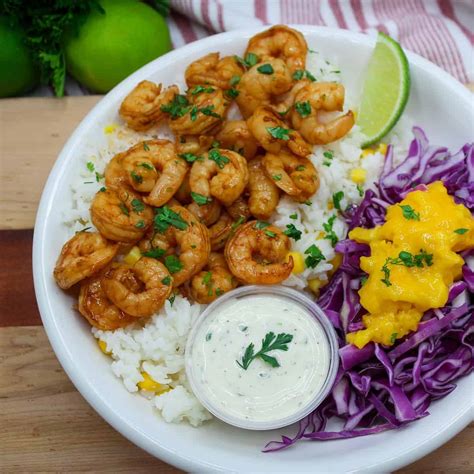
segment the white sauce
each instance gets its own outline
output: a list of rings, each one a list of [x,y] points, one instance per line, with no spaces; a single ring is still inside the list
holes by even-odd
[[[330,350],[326,335],[317,320],[296,302],[276,295],[251,295],[226,301],[204,320],[196,334],[192,350],[192,368],[197,392],[220,412],[238,419],[257,422],[273,422],[295,414],[308,406],[322,388],[327,377],[330,363]],[[293,336],[287,351],[273,350],[267,354],[278,359],[280,367],[273,367],[259,358],[254,359],[245,371],[236,361],[241,361],[247,347],[252,342],[257,353],[260,349],[265,336],[270,330],[273,334],[286,333]]]

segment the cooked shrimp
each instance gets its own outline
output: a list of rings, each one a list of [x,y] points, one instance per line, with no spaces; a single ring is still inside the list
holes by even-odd
[[[101,274],[85,280],[81,285],[78,302],[78,309],[81,315],[93,326],[102,330],[113,330],[124,327],[138,320],[137,319],[118,308],[107,296],[102,286],[103,274]]]
[[[291,256],[287,261],[287,255],[291,247],[289,239],[279,228],[259,221],[250,221],[238,228],[233,236],[227,241],[224,254],[230,270],[241,282],[248,284],[277,284],[289,277],[293,268],[293,260]]]
[[[251,214],[258,219],[264,220],[269,219],[272,214],[275,210],[279,201],[279,191],[274,180],[267,176],[262,161],[262,157],[257,157],[248,163],[249,171],[249,181],[248,185],[249,197],[248,203]]]
[[[163,90],[161,84],[157,85],[149,81],[142,81],[129,93],[122,103],[119,112],[120,115],[125,121],[129,127],[137,131],[144,131],[163,120],[166,116],[161,109],[161,107],[171,101],[175,95],[179,93],[178,87],[173,85]]]
[[[144,200],[148,204],[156,207],[160,207],[169,201],[182,184],[188,170],[187,162],[176,154],[175,146],[170,140],[151,140],[142,143],[150,154],[150,159],[155,167],[160,173],[159,177],[156,181],[150,193]]]
[[[105,267],[115,256],[120,246],[107,240],[97,232],[79,232],[65,243],[58,258],[54,271],[54,277],[58,285],[63,289],[68,289],[80,281],[97,273]]]
[[[146,257],[143,257],[131,267],[124,264],[110,270],[106,273],[102,281],[102,286],[108,298],[120,309],[130,315],[136,317],[148,317],[157,312],[163,305],[171,293],[172,287],[171,283],[172,279],[167,269],[162,263],[155,259]]]
[[[239,198],[226,208],[228,213],[234,221],[243,221],[241,220],[247,221],[250,216],[250,211],[248,203],[248,199],[242,195]],[[250,180],[250,175],[249,178]]]
[[[153,218],[153,213],[152,209],[141,201],[138,196],[131,191],[122,188],[115,191],[108,189],[98,192],[94,198],[90,209],[92,222],[104,237],[111,240],[121,242],[134,242],[140,240],[152,222]]]
[[[193,277],[191,284],[190,292],[193,299],[197,302],[203,304],[208,304],[223,294],[237,287],[238,283],[236,279],[229,270],[227,264],[223,255],[214,252],[209,255],[209,260],[204,270]]]
[[[258,145],[254,137],[249,130],[247,124],[244,120],[233,120],[229,121],[226,121],[221,129],[217,134],[215,138],[218,141],[221,148],[229,149],[237,152],[242,155],[248,160],[255,156],[257,151]]]
[[[191,189],[189,184],[189,180],[190,170],[188,170],[180,186],[176,192],[174,196],[174,197],[180,204],[185,205],[190,203],[193,202],[191,195]]]
[[[304,157],[309,155],[312,150],[311,146],[303,139],[299,132],[289,129],[285,123],[279,118],[273,108],[268,106],[262,106],[257,108],[251,117],[247,121],[250,131],[263,148],[269,152],[276,154],[287,148],[297,155]]]
[[[211,247],[212,251],[216,251],[222,249],[225,245],[227,241],[237,224],[234,221],[228,213],[224,211],[221,215],[218,221],[209,228],[210,239]]]
[[[186,68],[185,75],[185,79],[188,87],[203,85],[212,85],[224,90],[232,87],[231,81],[233,77],[240,77],[243,73],[243,68],[237,62],[233,56],[228,56],[221,59],[219,53],[210,53],[205,56],[193,62]]]
[[[176,146],[176,150],[179,155],[193,154],[194,155],[199,156],[206,152],[211,148],[214,138],[211,130],[206,132],[206,135],[192,136],[194,135],[184,135],[177,137]],[[220,123],[216,125],[219,127]]]
[[[210,252],[210,238],[208,229],[202,224],[198,220],[188,209],[176,204],[160,208],[157,213],[156,221],[166,223],[172,221],[165,230],[156,229],[157,231],[150,235],[148,240],[143,240],[139,243],[139,247],[143,250],[156,249],[161,249],[165,251],[167,256],[173,255],[180,260],[175,263],[172,273],[174,287],[178,287],[197,273],[204,267],[208,259]]]
[[[196,135],[205,134],[218,125],[225,119],[226,111],[229,103],[225,98],[221,89],[213,87],[208,87],[204,91],[194,95],[191,94],[186,97],[181,96],[183,104],[173,107],[170,113],[170,118],[169,125],[172,131],[178,136],[187,135]]]
[[[304,202],[308,200],[319,188],[319,174],[309,159],[298,157],[289,153],[281,152],[278,154],[267,153],[263,158],[263,165],[268,177],[273,179],[274,184],[297,201]]]
[[[212,149],[204,155],[203,161],[197,160],[193,163],[190,174],[190,187],[193,192],[206,197],[213,197],[217,199],[225,205],[229,206],[243,193],[248,181],[248,174],[247,163],[244,157],[237,153],[229,150],[219,149]]]
[[[194,201],[187,206],[188,210],[192,212],[199,220],[202,223],[207,226],[214,224],[219,218],[221,213],[222,207],[218,200],[214,199],[207,204],[201,205]]]
[[[298,130],[307,141],[312,144],[326,144],[339,139],[346,135],[351,129],[355,122],[353,113],[350,111],[328,122],[321,121],[319,115],[320,110],[330,112],[343,110],[345,90],[343,85],[335,83],[324,83],[314,82],[308,84],[297,92],[294,97],[295,105],[290,114],[291,121],[294,128]],[[307,113],[303,115],[298,111],[297,104],[307,104]]]
[[[300,32],[284,25],[275,25],[267,30],[256,35],[250,39],[246,50],[246,54],[253,53],[262,61],[268,58],[279,58],[285,61],[293,74],[297,70],[305,70],[308,46],[304,37]]]
[[[252,67],[242,76],[237,88],[239,94],[236,98],[236,102],[244,118],[248,118],[259,106],[268,105],[274,101],[276,97],[288,91],[292,86],[293,82],[290,71],[284,62],[279,59],[271,59],[262,64],[258,64]],[[266,74],[260,72],[264,66],[272,70],[272,74]]]

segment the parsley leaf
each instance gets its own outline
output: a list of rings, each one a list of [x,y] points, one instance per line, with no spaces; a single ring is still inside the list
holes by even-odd
[[[314,244],[309,247],[305,250],[305,255],[309,255],[305,258],[305,263],[308,268],[315,268],[321,261],[326,260],[326,259],[321,250]]]
[[[274,175],[273,174],[272,179],[276,181],[280,181],[282,179],[282,175],[280,174],[276,174],[278,175]]]
[[[166,277],[161,280],[161,281],[164,285],[169,286],[171,282],[171,278],[170,276],[166,276]]]
[[[143,182],[143,178],[140,174],[139,176],[135,171],[131,171],[131,173],[130,174],[134,182],[138,183],[136,184],[141,184]]]
[[[206,205],[207,204],[212,201],[212,198],[190,191],[192,192],[190,193],[193,200],[200,206]]]
[[[211,93],[215,91],[216,90],[212,87],[208,87],[200,85],[198,85],[191,90],[191,95],[195,96],[201,93]]]
[[[143,147],[144,151],[149,151],[150,149],[149,145],[145,142],[143,142]]]
[[[172,119],[176,119],[185,115],[192,108],[186,96],[179,94],[175,94],[174,98],[167,104],[161,105],[160,110],[170,115]]]
[[[409,205],[400,205],[398,206],[402,209],[403,217],[408,220],[414,220],[419,221],[420,219],[420,213],[415,212],[415,210]]]
[[[148,257],[158,259],[162,257],[166,252],[165,250],[157,247],[141,253],[143,254],[141,255]]]
[[[131,201],[131,205],[135,213],[139,213],[143,211],[145,208],[145,207],[144,203],[140,200],[135,198]]]
[[[341,211],[341,202],[344,197],[344,193],[343,191],[339,191],[332,195],[332,197],[334,206],[337,210]]]
[[[239,91],[238,90],[234,88],[231,88],[225,91],[225,95],[231,99],[235,99],[239,95]]]
[[[262,74],[269,75],[273,74],[274,72],[272,65],[267,63],[262,65],[257,68],[257,71]]]
[[[142,167],[148,170],[153,170],[155,169],[154,166],[146,162],[141,162],[143,163],[138,164],[138,166]]]
[[[272,231],[268,230],[264,230],[264,234],[269,237],[272,238],[276,237],[276,233]]]
[[[215,112],[214,111],[214,105],[210,105],[203,108],[200,108],[198,111],[204,115],[209,116],[210,116],[221,119],[221,116]]]
[[[193,163],[195,161],[203,161],[204,158],[202,156],[196,155],[192,153],[185,153],[177,155],[189,163]]]
[[[91,162],[87,162],[86,167],[87,165],[87,169],[91,172],[94,172],[95,168],[94,164]]]
[[[398,334],[395,332],[391,334],[390,339],[390,343],[393,344],[396,342],[397,336]]]
[[[129,211],[125,204],[122,201],[119,205],[119,207],[123,214],[126,214],[124,215],[129,216]]]
[[[267,222],[258,220],[255,224],[254,228],[258,230],[261,230],[271,225]]]
[[[289,218],[295,220],[299,217],[298,216],[297,213],[295,213],[290,215],[289,214]]]
[[[240,83],[241,77],[236,75],[235,75],[230,79],[229,84],[232,86],[234,86]]]
[[[277,139],[288,141],[289,139],[290,130],[279,126],[275,126],[277,127],[267,127],[267,130],[271,136]]]
[[[329,218],[327,223],[323,223],[323,229],[325,230],[326,234],[327,235],[323,238],[331,241],[331,244],[334,248],[337,243],[339,239],[338,238],[333,229],[333,225],[336,218],[336,214],[335,214]]]
[[[302,232],[296,228],[297,227],[293,224],[288,224],[286,225],[287,229],[283,233],[289,237],[295,239],[293,240],[297,241],[301,239]]]
[[[183,265],[179,258],[174,255],[169,255],[165,257],[164,263],[166,267],[171,274],[177,273],[179,271],[183,268]]]
[[[177,213],[165,205],[161,208],[156,209],[156,214],[154,218],[154,227],[158,232],[163,233],[171,226],[172,226],[180,230],[184,230],[188,227],[188,223]]]
[[[390,258],[387,258],[381,270],[383,272],[384,276],[384,278],[380,280],[383,283],[388,287],[392,286],[392,284],[390,281],[390,269],[388,268],[388,264],[390,260]]]
[[[216,163],[219,168],[223,169],[226,164],[230,162],[229,158],[228,158],[220,153],[219,150],[215,149],[211,149],[208,153],[208,158]]]
[[[295,109],[299,115],[303,118],[309,116],[311,113],[311,106],[309,101],[304,101],[306,102],[296,102],[294,105]]]
[[[139,229],[143,229],[146,225],[144,220],[142,220],[138,221],[135,225],[135,228]]]
[[[239,63],[246,68],[250,68],[257,64],[258,62],[258,56],[253,53],[248,53],[245,57],[245,59],[242,58],[238,56],[234,56],[235,60]]]
[[[254,359],[259,358],[266,363],[272,366],[274,368],[281,366],[275,357],[268,355],[268,353],[275,350],[288,351],[288,345],[293,339],[293,335],[284,333],[281,333],[276,336],[273,332],[268,332],[262,340],[262,345],[260,350],[256,354],[254,344],[250,343],[247,347],[241,360],[241,361],[236,360],[236,362],[242,369],[247,370]]]

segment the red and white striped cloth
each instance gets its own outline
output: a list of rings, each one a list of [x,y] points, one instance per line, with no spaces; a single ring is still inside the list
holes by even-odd
[[[172,11],[168,21],[174,47],[178,47],[214,33],[259,25],[282,23],[287,24],[307,24],[337,27],[374,35],[379,31],[383,31],[401,43],[403,47],[429,59],[447,71],[463,83],[474,82],[474,55],[473,51],[474,33],[474,0],[171,0]]]

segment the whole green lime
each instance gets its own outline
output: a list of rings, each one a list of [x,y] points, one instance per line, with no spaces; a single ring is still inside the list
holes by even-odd
[[[37,68],[28,49],[24,43],[25,36],[22,30],[18,27],[10,25],[8,20],[4,17],[0,17],[0,97],[7,97],[21,94],[33,88],[39,82],[39,73]]]
[[[92,12],[80,29],[78,35],[68,34],[65,38],[65,53],[68,72],[83,85],[95,92],[107,92],[126,77],[142,66],[172,49],[168,28],[163,17],[147,4],[134,0],[101,0],[100,4],[106,13],[101,13],[97,11]]]

